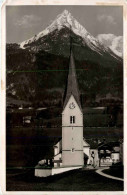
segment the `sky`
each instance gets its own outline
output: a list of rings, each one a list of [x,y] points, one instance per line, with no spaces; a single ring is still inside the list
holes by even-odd
[[[61,14],[65,9],[69,11],[74,18],[82,25],[86,28],[87,31],[95,37],[99,34],[113,34],[117,36],[122,36],[123,34],[123,13],[122,6],[76,6],[78,5],[72,6],[68,6],[60,5],[62,6],[50,5],[46,6],[42,5],[44,6],[7,6],[6,9],[6,35],[7,43],[19,43],[30,38],[41,31],[45,29],[50,23],[56,19],[57,15]]]

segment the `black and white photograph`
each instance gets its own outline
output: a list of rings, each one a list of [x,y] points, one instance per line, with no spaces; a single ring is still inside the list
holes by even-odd
[[[114,191],[117,193],[124,190],[124,151],[123,153],[124,141],[123,111],[124,101],[124,69],[123,62],[124,58],[123,51],[123,6],[119,5],[110,6],[106,5],[7,5],[6,10],[6,116],[6,191],[15,191],[50,192],[78,192],[90,191],[97,192]]]

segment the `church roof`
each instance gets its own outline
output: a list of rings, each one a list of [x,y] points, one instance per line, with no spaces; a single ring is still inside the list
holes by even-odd
[[[67,84],[67,90],[65,96],[66,94],[63,108],[64,109],[71,95],[73,95],[79,107],[81,108],[80,99],[78,86],[76,74],[75,68],[75,64],[73,54],[71,50],[70,60],[69,67],[68,79]]]
[[[86,142],[85,138],[83,138],[83,147],[90,147],[89,143]]]

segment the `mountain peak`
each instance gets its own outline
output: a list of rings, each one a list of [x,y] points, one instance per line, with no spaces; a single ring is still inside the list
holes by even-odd
[[[50,24],[47,28],[51,30],[53,26],[53,29],[55,27],[59,30],[64,27],[67,26],[65,27],[72,28],[72,24],[73,26],[75,22],[76,21],[68,10],[64,10],[61,14],[59,14],[56,18],[51,24],[51,26]]]
[[[62,15],[66,15],[66,16],[70,14],[70,12],[69,11],[65,9],[62,13]]]
[[[27,40],[20,43],[20,48],[24,49],[28,47],[30,47],[31,43],[34,43],[34,45],[36,41],[40,39],[42,40],[45,36],[50,36],[52,32],[55,32],[54,38],[56,35],[56,39],[57,41],[57,36],[62,29],[66,28],[70,29],[73,33],[82,39],[82,43],[85,47],[86,44],[89,48],[98,53],[101,55],[104,55],[101,53],[110,52],[108,47],[105,47],[101,42],[100,44],[99,40],[94,37],[74,18],[69,11],[65,9],[62,13],[58,15],[54,21],[49,25],[48,24],[47,28],[31,38]],[[40,41],[40,44],[42,45],[43,41]],[[65,36],[70,36],[70,33],[67,35]],[[112,53],[109,55],[113,55]],[[61,39],[62,41],[62,36]],[[54,39],[55,41],[55,38]]]
[[[62,17],[66,18],[69,17],[72,19],[73,17],[69,11],[65,9],[61,14],[57,16],[57,18]]]
[[[65,9],[62,13],[58,15],[54,21],[44,30],[39,33],[38,35],[31,38],[27,40],[22,42],[23,43],[19,43],[21,48],[24,49],[26,48],[24,46],[33,42],[46,35],[47,35],[57,29],[58,31],[65,27],[69,28],[70,29],[77,35],[81,37],[85,37],[84,38],[89,34],[85,28],[73,17],[69,11]]]

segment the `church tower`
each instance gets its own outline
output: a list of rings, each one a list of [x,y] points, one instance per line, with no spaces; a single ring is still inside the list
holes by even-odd
[[[69,65],[69,69],[68,78],[66,95],[63,108],[62,117],[62,165],[65,166],[81,166],[84,164],[83,157],[83,114],[81,106],[80,101],[78,86],[76,77],[75,64],[73,54],[71,50],[70,62]]]

